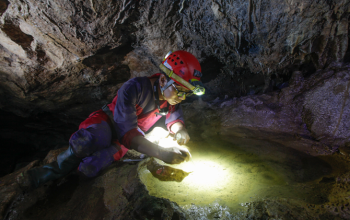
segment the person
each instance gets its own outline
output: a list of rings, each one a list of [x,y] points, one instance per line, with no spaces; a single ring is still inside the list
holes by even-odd
[[[36,188],[47,182],[64,176],[76,168],[87,177],[93,177],[113,162],[123,157],[129,148],[171,164],[177,164],[189,160],[191,154],[186,148],[178,147],[163,148],[147,140],[143,135],[153,126],[161,121],[171,134],[175,134],[180,145],[185,144],[189,141],[190,137],[184,125],[183,113],[179,104],[188,96],[193,94],[200,95],[204,94],[205,90],[200,80],[202,75],[200,63],[191,53],[184,51],[169,52],[160,65],[162,72],[149,77],[139,77],[133,78],[124,83],[111,103],[93,113],[84,121],[80,124],[79,129],[70,137],[68,149],[57,156],[57,161],[39,167],[33,168],[20,174],[17,178],[20,187],[26,190]]]

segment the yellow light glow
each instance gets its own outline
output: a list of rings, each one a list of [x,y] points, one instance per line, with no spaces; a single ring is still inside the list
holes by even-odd
[[[143,166],[146,161],[141,162],[138,170],[141,181],[145,184],[150,195],[162,198],[165,198],[177,203],[183,207],[189,207],[193,204],[206,206],[214,202],[218,201],[220,205],[228,206],[231,209],[240,210],[241,204],[261,198],[267,198],[279,195],[281,191],[293,198],[294,194],[286,184],[284,179],[270,167],[270,163],[261,160],[260,156],[247,152],[245,149],[252,146],[260,149],[255,140],[239,139],[235,137],[234,142],[222,141],[219,137],[196,141],[191,141],[186,148],[192,153],[192,160],[176,165],[167,164],[157,159],[158,163],[191,173],[180,182],[174,181],[163,181],[153,176],[146,166]],[[169,136],[167,131],[161,128],[156,128],[147,138],[163,147],[167,147],[180,146]],[[270,146],[271,142],[265,142]]]
[[[158,141],[158,145],[162,147],[167,148],[173,147],[175,146],[180,147],[174,139],[173,141],[173,137],[168,136],[170,137],[159,139]],[[183,144],[181,147],[184,146]]]
[[[167,139],[169,135],[169,132],[164,129],[160,127],[155,127],[152,131],[145,135],[145,138],[151,142],[159,145],[159,141],[165,139]],[[169,141],[168,143],[170,143]]]
[[[185,162],[178,164],[169,166],[191,173],[182,181],[183,184],[187,184],[191,186],[191,188],[202,190],[207,190],[214,187],[221,187],[225,185],[229,179],[228,176],[232,176],[226,168],[217,163],[205,158],[192,158],[189,162]],[[153,131],[146,135],[146,138],[150,141],[157,144],[162,147],[167,148],[173,147],[175,146],[190,149],[184,145],[178,145],[176,141],[173,140],[173,137],[169,136],[167,131],[160,127],[156,127]],[[160,163],[165,165],[169,165],[159,160],[156,160]]]
[[[214,187],[220,187],[225,185],[227,180],[227,176],[231,176],[226,170],[226,169],[217,163],[212,161],[195,158],[196,159],[192,159],[188,162],[183,163],[178,165],[174,165],[175,168],[181,169],[187,172],[191,172],[190,175],[183,180],[183,183],[186,184],[186,183],[191,185],[191,187],[201,190],[206,190],[211,189]]]

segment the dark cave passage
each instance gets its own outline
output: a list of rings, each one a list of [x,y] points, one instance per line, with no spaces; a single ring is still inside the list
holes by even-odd
[[[24,118],[16,115],[12,113],[0,110],[1,130],[0,140],[1,144],[0,153],[1,160],[0,165],[0,175],[4,176],[17,170],[27,165],[34,160],[43,160],[49,151],[55,149],[67,146],[70,135],[77,129],[78,125],[76,124],[61,120],[55,114],[47,113],[40,113],[34,117]]]

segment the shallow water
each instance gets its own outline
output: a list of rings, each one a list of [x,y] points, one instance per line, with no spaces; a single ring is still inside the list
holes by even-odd
[[[298,199],[309,203],[318,204],[325,202],[327,195],[327,189],[322,184],[318,184],[323,178],[332,174],[332,168],[328,163],[321,159],[310,156],[279,144],[267,141],[242,138],[216,136],[205,141],[190,142],[187,146],[193,156],[189,162],[171,166],[191,173],[181,182],[169,181],[161,181],[154,177],[141,163],[139,171],[140,177],[152,196],[166,198],[177,203],[184,208],[189,208],[192,203],[198,206],[208,206],[215,204],[229,208],[231,212],[238,212],[251,202],[271,198],[277,198]],[[160,140],[159,144],[165,146],[175,145],[168,138]],[[161,164],[165,164],[161,161],[157,160]]]

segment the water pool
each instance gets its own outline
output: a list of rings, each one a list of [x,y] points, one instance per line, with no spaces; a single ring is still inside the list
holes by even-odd
[[[148,161],[143,161],[139,166],[139,176],[151,195],[168,199],[187,209],[193,205],[206,207],[212,204],[217,204],[228,209],[232,212],[237,212],[245,207],[247,203],[265,199],[274,198],[299,199],[310,203],[319,204],[324,203],[328,193],[326,187],[317,183],[332,175],[332,168],[326,161],[270,141],[230,137],[217,136],[203,141],[192,141],[186,146],[192,154],[192,159],[188,162],[169,166],[191,173],[180,182],[172,181],[162,181],[154,177],[148,169],[142,165]],[[155,141],[162,146],[174,146],[172,138],[168,137]],[[161,161],[157,160],[159,164],[168,165]]]

